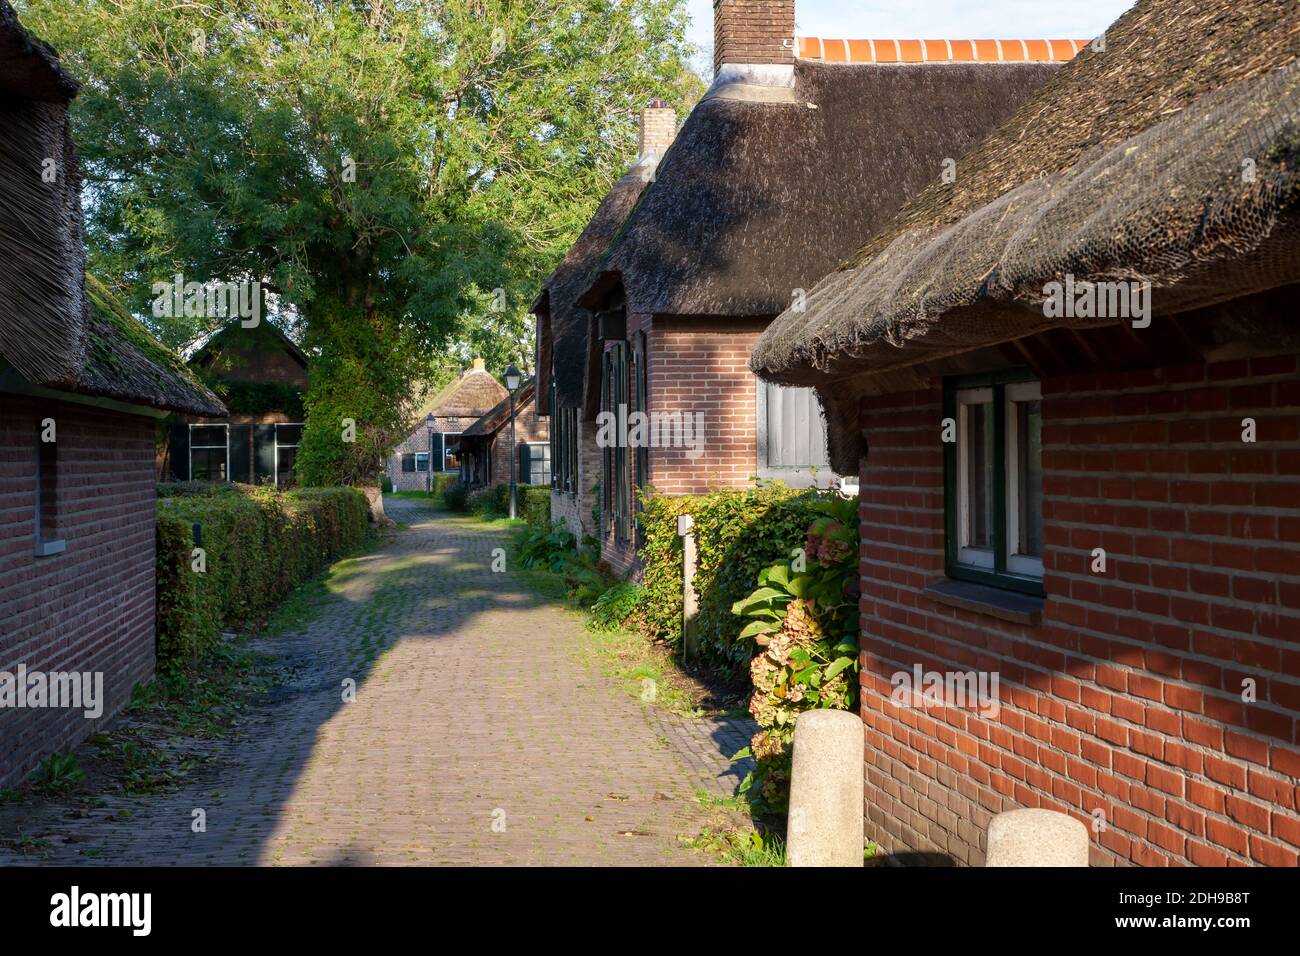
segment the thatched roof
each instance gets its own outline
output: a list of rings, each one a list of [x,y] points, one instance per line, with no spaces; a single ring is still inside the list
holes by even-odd
[[[690,114],[648,188],[599,266],[595,282],[581,303],[595,308],[621,282],[629,312],[707,316],[773,316],[788,307],[799,289],[806,290],[885,223],[910,195],[941,174],[943,159],[959,156],[1060,68],[1051,63],[838,65],[798,61],[793,91],[732,84],[714,89]]]
[[[87,359],[70,391],[206,417],[223,417],[228,413],[224,404],[196,378],[179,356],[156,341],[141,324],[126,311],[101,281],[87,274],[86,283],[90,307],[87,341]]]
[[[842,379],[880,373],[1084,321],[1044,317],[1044,285],[1057,280],[1151,282],[1153,313],[1157,318],[1300,281],[1300,224],[1296,215],[1300,161],[1300,9],[1294,0],[1142,0],[1105,32],[1105,51],[1086,50],[959,163],[956,183],[931,183],[847,265],[817,284],[802,315],[787,311],[769,327],[752,356],[751,367],[763,378],[787,384],[817,384],[832,418]],[[857,458],[856,428],[832,429],[832,454],[836,467]]]
[[[476,364],[428,398],[421,406],[416,419],[421,421],[430,414],[436,417],[477,419],[497,405],[508,393],[504,386],[475,360]]]
[[[462,438],[480,436],[484,437],[491,436],[509,423],[511,404],[508,396],[492,409],[467,428],[461,434]],[[514,406],[517,419],[526,407],[531,404],[535,396],[536,378],[530,378],[521,384],[515,398]]]
[[[5,0],[0,0],[0,97],[5,101],[20,100],[49,101],[65,103],[78,92],[79,84],[63,70],[53,50],[22,27],[12,6]]]
[[[287,354],[305,371],[310,363],[308,357],[294,341],[273,322],[261,321],[255,326],[245,329],[241,319],[228,320],[204,333],[181,349],[180,354],[187,363],[196,367],[206,367],[216,353],[223,353],[228,347],[238,354],[250,348],[279,348]]]
[[[225,414],[225,406],[192,376],[178,357],[159,344],[113,298],[103,284],[85,274],[79,171],[67,120],[67,103],[78,85],[63,72],[51,50],[22,29],[11,6],[0,0],[0,121],[5,127],[0,140],[0,318],[0,355],[28,384],[163,409],[206,414]]]
[[[617,181],[601,202],[586,227],[544,285],[533,307],[540,320],[539,337],[538,375],[542,393],[549,393],[553,355],[563,357],[553,370],[557,403],[570,407],[581,405],[588,339],[591,333],[592,313],[577,304],[578,297],[586,289],[592,270],[637,201],[655,169],[654,160],[643,160]]]

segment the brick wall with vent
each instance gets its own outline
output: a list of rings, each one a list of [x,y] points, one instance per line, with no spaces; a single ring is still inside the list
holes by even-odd
[[[75,404],[5,395],[0,403],[0,623],[0,670],[14,675],[20,662],[30,670],[103,672],[104,708],[102,717],[91,721],[78,709],[0,707],[0,788],[15,785],[47,754],[72,749],[127,704],[134,684],[148,680],[155,670],[155,421],[147,417],[117,413]],[[45,417],[56,421],[56,501],[42,501],[43,538],[63,540],[63,552],[36,557],[37,428]]]
[[[1045,601],[1039,624],[1023,624],[936,601],[922,591],[945,576],[941,388],[867,399],[860,410],[868,451],[861,468],[861,602],[867,837],[890,852],[938,853],[968,864],[982,864],[990,816],[1016,807],[1044,807],[1069,813],[1093,827],[1093,865],[1254,864],[1296,866],[1300,847],[1300,479],[1300,383],[1295,356],[1045,380],[1041,383]],[[917,664],[927,671],[994,671],[1000,675],[1000,712],[992,718],[971,709],[900,706],[891,701],[891,676]],[[1243,417],[1257,422],[1257,443],[1242,442]],[[1094,548],[1107,552],[1107,572],[1091,572]],[[1243,702],[1243,681],[1254,682],[1256,701]]]

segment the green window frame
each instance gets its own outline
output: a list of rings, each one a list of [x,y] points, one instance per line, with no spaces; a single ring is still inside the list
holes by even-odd
[[[954,441],[944,441],[945,563],[947,577],[1044,597],[1041,532],[1041,448],[1036,429],[1041,428],[1041,412],[1033,409],[1041,400],[1041,388],[1030,370],[1018,368],[983,374],[950,378],[944,381],[943,411],[945,433],[949,422],[955,422]],[[1032,540],[1037,532],[1036,552],[1019,553],[1023,542]],[[984,504],[971,503],[978,490]]]

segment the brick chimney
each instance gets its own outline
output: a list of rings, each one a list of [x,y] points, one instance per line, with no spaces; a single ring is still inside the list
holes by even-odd
[[[641,114],[638,141],[638,160],[643,161],[651,157],[658,162],[672,143],[676,134],[676,115],[674,110],[666,106],[662,100],[655,98]]]
[[[795,56],[795,0],[714,0],[714,51],[715,85],[732,82],[742,82],[762,85],[793,86],[793,67]]]

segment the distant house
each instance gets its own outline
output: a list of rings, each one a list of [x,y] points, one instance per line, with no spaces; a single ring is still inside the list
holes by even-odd
[[[178,416],[171,425],[168,444],[161,454],[160,472],[172,480],[230,481],[286,487],[294,483],[294,466],[304,423],[303,397],[307,387],[308,361],[303,351],[272,323],[264,321],[249,329],[234,320],[203,336],[185,350],[190,368],[222,398],[230,413],[219,420],[194,416]]]
[[[1090,826],[1093,865],[1297,866],[1300,861],[1300,369],[1300,199],[1295,119],[1300,110],[1300,7],[1272,0],[1144,0],[1106,30],[1106,50],[1089,50],[961,160],[955,184],[934,183],[809,293],[804,311],[783,313],[757,343],[751,366],[769,382],[816,387],[828,417],[832,464],[861,471],[861,713],[865,726],[866,836],[887,851],[941,854],[962,863],[983,863],[991,816],[1021,807],[1063,811]],[[897,691],[912,674],[991,682],[991,692],[927,700]]]
[[[514,445],[511,444],[511,403],[508,397],[461,433],[459,448],[461,480],[472,488],[508,482],[513,471],[518,484],[550,486],[551,480],[551,450],[547,420],[540,416],[536,397],[536,379],[528,379],[520,385],[515,398]]]
[[[749,352],[773,317],[792,305],[799,309],[807,290],[890,218],[911,195],[944,175],[967,149],[1041,85],[1080,47],[1078,43],[927,41],[854,41],[801,39],[794,53],[794,3],[716,0],[715,83],[686,120],[640,200],[595,268],[595,277],[577,303],[599,316],[586,345],[584,416],[592,421],[602,414],[621,423],[602,451],[602,555],[617,571],[636,573],[637,515],[641,493],[689,494],[747,486],[756,475],[797,485],[828,484],[838,478],[827,459],[823,419],[811,390],[770,387],[748,371]],[[636,447],[620,421],[638,412],[649,416],[652,447]],[[553,364],[569,368],[580,362],[576,356],[555,356]]]
[[[487,371],[482,358],[475,358],[471,367],[450,383],[426,399],[414,417],[410,433],[388,458],[386,472],[394,490],[426,490],[431,473],[460,473],[460,435],[508,395],[504,386]]]
[[[593,519],[596,491],[601,481],[601,458],[596,442],[595,414],[598,410],[594,398],[600,375],[598,357],[587,345],[596,333],[594,314],[576,302],[589,283],[592,271],[640,197],[676,133],[676,113],[657,100],[641,113],[637,163],[613,185],[572,247],[544,285],[532,308],[536,316],[537,390],[541,398],[539,413],[549,421],[553,520],[562,521],[578,539],[599,537],[599,522]],[[594,382],[591,402],[587,401],[588,382]]]
[[[67,117],[68,104],[79,88],[50,50],[23,29],[12,7],[0,0],[0,121],[5,131],[0,156],[0,369],[0,621],[0,695],[10,695],[0,708],[0,788],[18,783],[46,754],[71,748],[109,720],[129,701],[133,685],[151,679],[155,669],[155,435],[158,422],[169,412],[208,416],[225,415],[224,405],[115,301],[105,285],[84,274],[80,177]],[[15,704],[16,680],[22,675],[66,688],[84,684],[87,691],[102,677],[102,694],[94,701],[74,695],[36,707]]]

